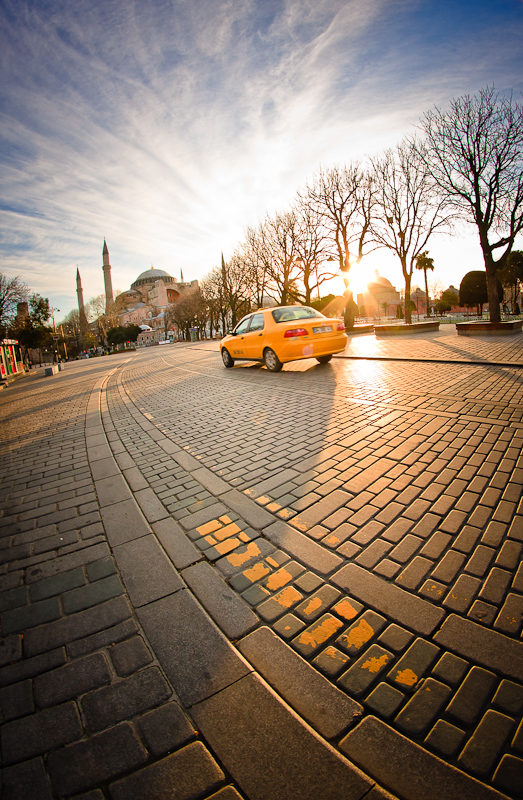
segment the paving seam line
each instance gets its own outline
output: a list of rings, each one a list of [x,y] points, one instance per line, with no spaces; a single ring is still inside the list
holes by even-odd
[[[238,650],[234,648],[242,662],[246,664],[248,674],[254,676],[270,695],[276,698],[282,713],[290,719],[297,721],[300,727],[308,737],[312,737],[319,747],[327,753],[334,754],[337,761],[351,775],[356,775],[358,779],[366,788],[357,795],[362,798],[371,789],[378,786],[374,780],[368,777],[351,763],[344,754],[333,748],[331,744],[326,740],[283,699],[274,688],[267,683],[262,676]],[[86,419],[92,416],[90,428],[97,431],[103,428],[105,438],[110,450],[111,445],[105,433],[103,421],[103,407],[108,407],[105,395],[107,384],[118,368],[117,368],[95,383],[88,402],[88,409]],[[167,554],[148,523],[146,514],[142,514],[140,507],[136,501],[122,471],[113,455],[111,455],[112,467],[119,472],[122,479],[126,484],[137,513],[142,516],[148,531],[144,528],[143,536],[152,535],[155,539],[167,559]],[[241,680],[242,676],[236,676],[228,684],[218,687],[200,702],[198,706],[205,707],[206,701],[218,696],[223,691],[229,689]],[[181,592],[188,593],[193,597],[194,602],[200,605],[200,601],[193,593],[191,589],[184,580],[182,575],[179,580],[183,586],[175,589],[174,594]],[[141,625],[144,637],[161,665],[163,660],[158,655],[147,634],[147,630]],[[174,687],[176,699],[183,705],[190,715],[193,704],[188,705],[184,698],[178,696],[176,683]],[[196,720],[201,735],[206,743],[205,731],[206,725],[203,719],[198,725],[198,718]],[[214,626],[221,636],[225,636],[217,623],[208,616],[208,624]],[[218,753],[219,757],[227,770],[234,778],[233,769],[229,768],[226,760]],[[139,608],[137,614],[140,623],[142,622]],[[128,589],[124,574],[121,579]],[[96,487],[98,481],[93,477],[94,482]],[[234,647],[233,643],[228,642],[230,647]],[[198,558],[204,558],[200,553]],[[207,609],[202,612],[207,615]],[[111,548],[114,556],[114,547]],[[158,444],[156,438],[154,443]],[[132,602],[132,591],[130,595]]]
[[[154,428],[156,433],[158,429],[144,416],[144,415],[138,408],[131,398],[128,394],[122,382],[122,375],[120,374],[119,378],[120,394],[121,398],[126,400],[127,403],[132,406],[133,411],[130,412],[137,423],[140,424],[140,418],[145,418],[146,422],[144,422],[141,426],[145,433],[147,433],[147,429],[151,429]],[[193,458],[187,454],[188,458],[193,460],[195,462],[191,469],[191,464],[185,465],[183,466],[189,474],[191,474],[194,480],[198,480],[198,476],[194,474],[197,470],[201,470],[206,469],[201,463]],[[217,495],[222,501],[226,503],[228,501],[223,496],[225,490]],[[461,773],[472,781],[476,780],[465,773]],[[274,517],[275,522],[282,524],[280,519]],[[184,451],[180,448],[178,452],[185,455],[186,451]],[[156,436],[153,440],[157,445],[159,442]],[[434,758],[428,751],[422,750],[427,754]],[[492,796],[504,796],[497,793]],[[428,604],[430,608],[434,608],[432,604]],[[284,550],[285,548],[280,544],[279,546]],[[491,791],[496,792],[493,788]],[[481,659],[479,659],[479,663],[481,663]],[[274,685],[272,685],[273,691],[274,689]],[[401,734],[396,734],[399,736]],[[168,440],[169,442],[172,440]],[[263,670],[262,673],[263,676]]]
[[[360,360],[385,362],[389,361],[396,362],[402,362],[448,364],[454,366],[459,366],[464,365],[484,367],[508,367],[516,369],[523,369],[523,363],[488,361],[475,361],[459,359],[455,360],[448,359],[426,358],[416,358],[389,356],[367,356],[336,354],[334,358],[345,360]]]

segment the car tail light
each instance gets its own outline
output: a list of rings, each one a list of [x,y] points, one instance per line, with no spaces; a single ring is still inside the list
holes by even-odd
[[[284,332],[284,338],[291,338],[295,337],[306,336],[308,335],[308,331],[304,328],[298,328],[294,329],[290,329]]]
[[[337,331],[345,331],[346,329],[344,322],[338,322],[337,327]]]

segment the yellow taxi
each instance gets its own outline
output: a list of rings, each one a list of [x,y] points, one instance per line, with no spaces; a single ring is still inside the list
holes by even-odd
[[[243,360],[263,362],[269,371],[276,372],[280,371],[284,363],[302,359],[315,358],[321,363],[328,363],[334,354],[344,350],[347,340],[344,321],[339,318],[328,318],[318,311],[308,306],[282,306],[273,308],[260,309],[245,316],[228,335],[221,340],[220,347],[223,362],[226,368],[232,368],[236,360]]]

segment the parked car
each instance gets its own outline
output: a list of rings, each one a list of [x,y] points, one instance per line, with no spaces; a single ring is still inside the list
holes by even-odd
[[[278,372],[286,362],[314,357],[321,363],[326,363],[331,360],[333,354],[343,351],[347,341],[344,321],[340,318],[329,318],[309,306],[282,306],[273,308],[260,309],[245,316],[232,331],[221,340],[220,347],[223,362],[226,368],[232,368],[236,360],[243,360],[263,362],[269,371]]]

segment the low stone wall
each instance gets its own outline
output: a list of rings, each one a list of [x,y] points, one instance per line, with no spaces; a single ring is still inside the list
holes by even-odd
[[[401,323],[394,324],[374,325],[374,333],[379,336],[401,335],[431,331],[438,331],[440,325],[439,321],[429,321],[427,322],[422,322],[409,324]]]
[[[513,321],[494,322],[480,321],[456,323],[456,328],[458,335],[465,336],[511,335],[522,332],[523,320],[511,320]]]

